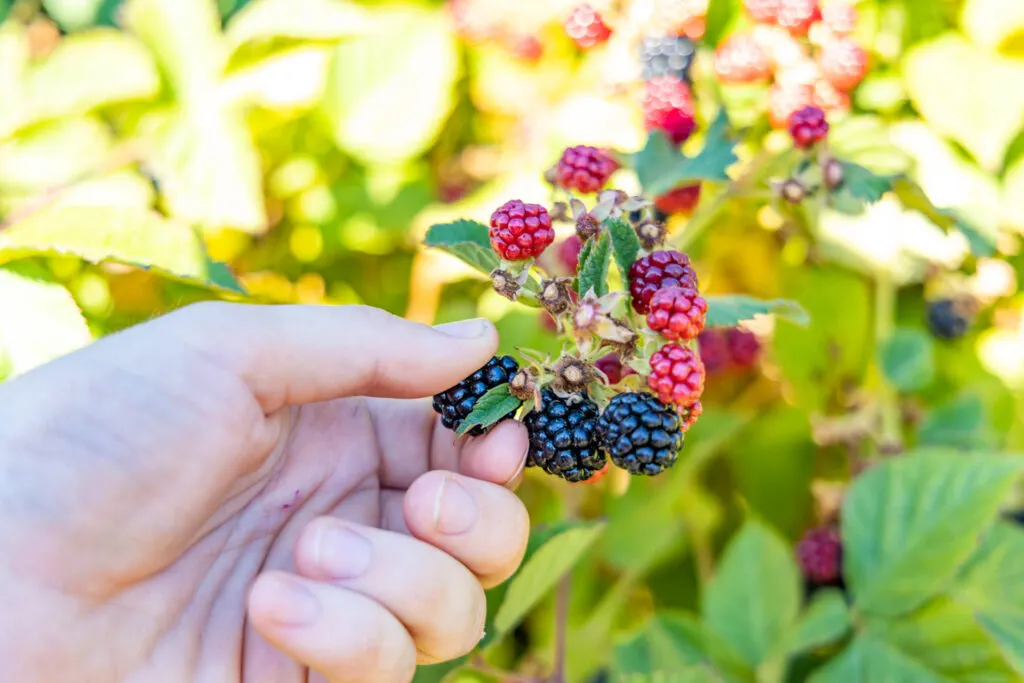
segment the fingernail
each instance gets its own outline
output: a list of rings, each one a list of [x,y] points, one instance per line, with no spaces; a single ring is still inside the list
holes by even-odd
[[[526,464],[529,452],[529,446],[521,459],[518,467],[514,474],[506,481],[505,486],[509,488],[515,488],[522,477]]]
[[[371,562],[372,548],[370,542],[364,537],[344,526],[323,525],[318,533],[315,548],[314,560],[318,567],[330,576],[337,579],[345,579],[356,578],[367,571]]]
[[[296,580],[281,576],[272,576],[265,579],[261,600],[269,604],[270,608],[268,612],[271,619],[279,625],[293,627],[306,626],[312,624],[320,617],[320,604],[316,597]]]
[[[434,520],[435,528],[443,534],[454,535],[465,533],[473,527],[477,518],[477,508],[474,500],[462,485],[453,477],[446,477],[439,488],[436,496],[434,510]]]
[[[489,326],[488,321],[482,318],[461,321],[439,325],[435,329],[451,337],[466,339],[478,338],[485,334]]]

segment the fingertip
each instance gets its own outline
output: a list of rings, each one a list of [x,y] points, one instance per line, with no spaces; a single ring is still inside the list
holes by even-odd
[[[524,424],[514,420],[506,420],[495,427],[490,433],[473,439],[463,447],[460,463],[460,471],[467,476],[512,488],[517,485],[525,465],[529,447],[529,437]]]

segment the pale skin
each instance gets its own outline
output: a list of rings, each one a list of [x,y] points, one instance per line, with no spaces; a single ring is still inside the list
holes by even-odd
[[[365,307],[271,307],[210,303],[189,307],[95,343],[0,386],[0,679],[29,683],[54,681],[176,683],[406,682],[418,664],[453,659],[471,650],[484,633],[485,589],[510,577],[522,559],[530,524],[524,506],[511,491],[524,463],[528,438],[519,423],[505,422],[485,437],[460,441],[438,424],[427,399],[484,365],[498,347],[494,326],[478,320],[432,329]]]

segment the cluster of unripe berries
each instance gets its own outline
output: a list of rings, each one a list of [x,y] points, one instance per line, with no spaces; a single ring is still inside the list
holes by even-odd
[[[744,6],[754,25],[749,31],[735,33],[717,48],[714,67],[720,80],[728,84],[769,84],[768,109],[770,120],[778,129],[786,126],[791,114],[805,106],[813,105],[830,112],[848,110],[850,106],[849,92],[865,78],[869,63],[868,53],[852,36],[857,18],[855,7],[842,0],[821,2],[817,0],[744,0]]]

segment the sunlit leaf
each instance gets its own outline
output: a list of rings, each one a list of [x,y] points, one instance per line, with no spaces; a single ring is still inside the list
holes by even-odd
[[[753,319],[757,315],[772,314],[779,318],[801,326],[807,326],[810,322],[810,317],[799,303],[785,299],[763,300],[745,295],[711,295],[706,297],[708,304],[706,326],[734,326],[744,321]]]
[[[631,266],[636,259],[640,248],[639,238],[631,225],[622,219],[610,219],[605,222],[611,239],[613,254],[621,276],[625,279]]]
[[[816,592],[810,604],[785,639],[785,651],[791,655],[811,650],[836,642],[848,632],[851,626],[851,616],[842,592],[837,589],[827,588]]]
[[[358,34],[367,30],[370,23],[367,10],[348,0],[253,0],[234,15],[227,26],[226,37],[233,48],[249,41],[278,38],[325,41]]]
[[[633,166],[640,182],[646,193],[653,196],[662,194],[678,186],[703,180],[721,182],[729,180],[727,169],[738,160],[734,151],[735,143],[727,137],[728,119],[723,109],[707,132],[702,150],[694,157],[685,156],[663,133],[655,131],[649,135],[645,148],[631,157]]]
[[[490,389],[476,401],[473,409],[458,428],[457,434],[461,435],[465,434],[475,427],[487,428],[495,424],[519,408],[522,404],[521,400],[510,394],[508,384],[502,384]]]
[[[34,264],[9,264],[0,268],[0,349],[3,353],[4,377],[17,375],[88,344],[92,337],[85,320],[71,294],[61,285],[53,281],[45,271]]]

